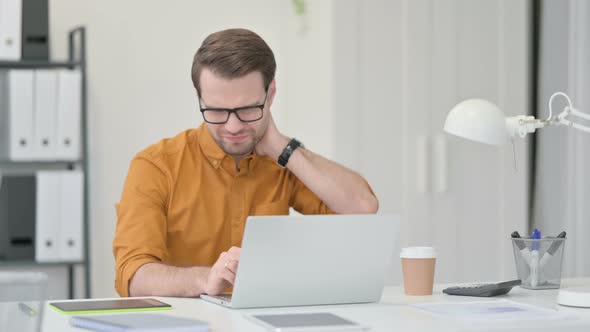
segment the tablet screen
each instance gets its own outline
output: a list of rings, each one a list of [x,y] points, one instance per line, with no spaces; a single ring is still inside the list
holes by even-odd
[[[279,329],[288,331],[289,329],[314,328],[326,328],[330,327],[339,328],[362,328],[359,324],[330,313],[303,313],[299,314],[283,314],[261,315],[252,315],[252,317],[275,329]]]
[[[149,310],[167,309],[172,307],[168,304],[164,303],[155,299],[145,298],[147,299],[125,299],[107,300],[85,301],[78,302],[74,301],[60,302],[51,302],[50,305],[62,311],[67,312],[99,311],[135,311],[145,309]]]

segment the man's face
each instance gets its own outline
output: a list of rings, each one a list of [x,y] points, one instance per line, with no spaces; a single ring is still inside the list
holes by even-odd
[[[204,68],[200,76],[201,93],[200,108],[225,108],[230,109],[265,104],[263,113],[263,117],[259,120],[254,122],[243,122],[238,119],[235,113],[231,114],[227,122],[223,124],[216,124],[206,123],[209,131],[216,142],[228,155],[239,159],[251,153],[264,134],[268,126],[270,109],[275,91],[275,85],[274,80],[269,87],[267,99],[265,103],[265,92],[262,74],[258,72],[253,72],[239,78],[229,80],[216,76],[210,69]]]

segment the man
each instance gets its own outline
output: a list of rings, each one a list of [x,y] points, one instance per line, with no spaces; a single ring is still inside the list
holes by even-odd
[[[257,34],[243,29],[231,29],[214,33],[206,38],[195,55],[191,72],[204,122],[199,128],[188,130],[171,139],[165,139],[137,154],[131,162],[120,202],[117,206],[118,220],[113,246],[116,263],[116,289],[121,296],[180,296],[193,297],[203,293],[214,295],[222,292],[233,285],[238,266],[245,220],[248,215],[286,215],[291,207],[304,214],[353,213],[376,213],[379,203],[364,179],[354,172],[320,156],[280,133],[272,118],[271,109],[276,93],[275,71],[276,65],[273,52]]]

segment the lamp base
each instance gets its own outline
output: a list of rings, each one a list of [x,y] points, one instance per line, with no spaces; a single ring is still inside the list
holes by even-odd
[[[587,287],[576,287],[560,289],[558,294],[557,301],[558,304],[566,306],[590,308],[590,287],[586,286]]]

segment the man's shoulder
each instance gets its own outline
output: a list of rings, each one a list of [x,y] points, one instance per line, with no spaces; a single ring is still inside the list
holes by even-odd
[[[162,139],[156,143],[149,146],[136,154],[135,158],[142,158],[154,161],[164,161],[172,159],[181,154],[188,148],[189,149],[197,143],[197,133],[198,129],[189,129],[179,133],[176,136]]]

